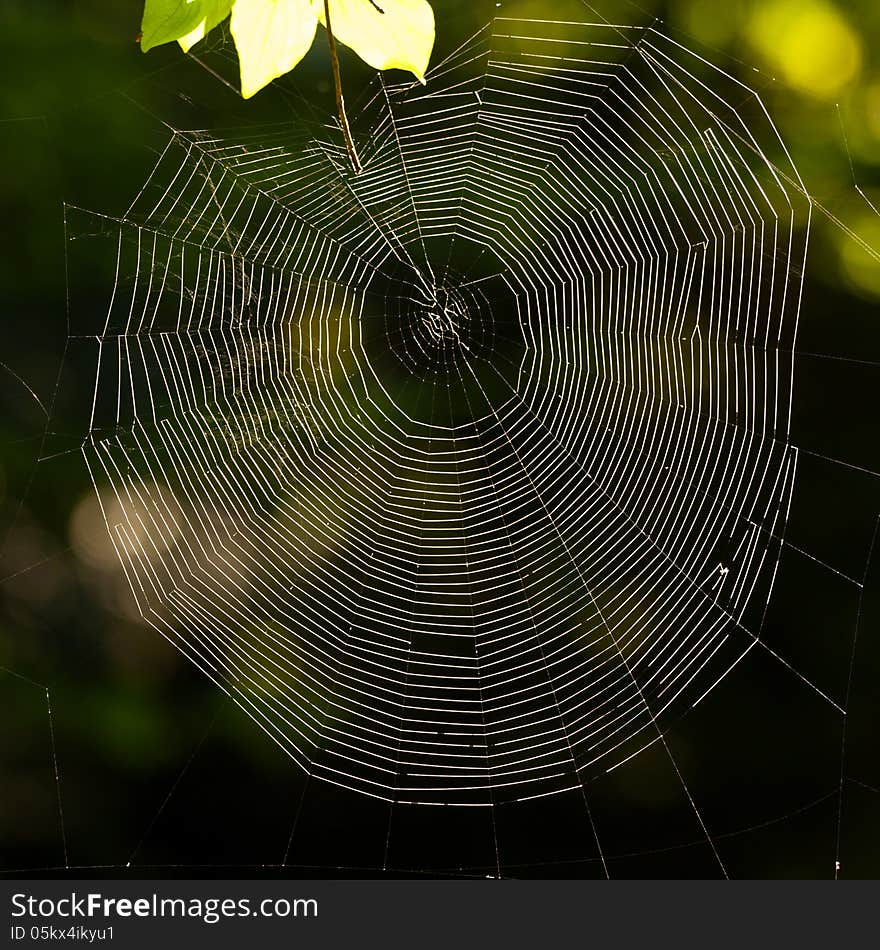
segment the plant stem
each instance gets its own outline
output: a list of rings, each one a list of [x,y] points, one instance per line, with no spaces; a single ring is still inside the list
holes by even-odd
[[[329,6],[329,0],[324,0],[325,23],[335,86],[336,101],[340,124],[342,129],[347,151],[355,174],[359,173],[362,168],[351,134],[345,107],[341,81],[340,69],[336,43],[332,30]]]

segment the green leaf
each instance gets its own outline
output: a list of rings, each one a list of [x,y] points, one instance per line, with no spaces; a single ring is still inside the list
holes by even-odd
[[[200,0],[205,11],[205,16],[195,29],[186,35],[179,38],[178,41],[184,52],[188,52],[190,48],[198,42],[228,16],[236,0]]]
[[[356,52],[369,65],[380,70],[398,68],[410,71],[423,82],[435,39],[435,25],[433,11],[427,0],[354,0],[330,0],[330,24],[335,38]],[[320,20],[324,23],[324,0],[313,0]]]
[[[241,78],[241,93],[244,98],[249,98],[277,77],[291,70],[304,56],[312,44],[317,26],[317,19],[311,0],[236,0],[232,10],[231,29],[239,55]]]
[[[182,47],[187,50],[227,16],[232,8],[234,0],[146,0],[141,30],[141,48],[144,53],[156,46],[169,42],[180,41]]]

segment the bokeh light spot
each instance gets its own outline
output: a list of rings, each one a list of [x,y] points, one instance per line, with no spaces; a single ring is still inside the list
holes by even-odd
[[[870,207],[866,208],[851,220],[851,227],[860,240],[855,240],[844,232],[840,234],[839,250],[841,269],[846,280],[856,292],[871,299],[880,300],[880,264],[875,255],[880,250],[880,220]],[[870,253],[859,241],[862,241],[875,251],[874,255]]]
[[[751,43],[793,88],[820,99],[831,99],[858,75],[863,60],[860,40],[840,11],[832,5],[821,0],[776,0],[757,6],[747,25],[747,37]]]

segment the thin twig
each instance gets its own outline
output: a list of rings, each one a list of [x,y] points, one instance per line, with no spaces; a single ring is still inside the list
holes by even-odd
[[[329,6],[329,0],[324,0],[325,23],[335,86],[336,100],[340,124],[343,132],[346,147],[355,174],[359,173],[362,168],[351,134],[346,113],[342,88],[339,62],[335,38],[332,31]]]

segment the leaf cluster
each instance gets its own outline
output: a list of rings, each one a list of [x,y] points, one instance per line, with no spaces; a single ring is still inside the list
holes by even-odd
[[[410,71],[423,82],[433,46],[435,31],[433,10],[427,0],[146,0],[141,33],[141,48],[145,52],[156,46],[177,41],[185,52],[228,17],[239,56],[242,97],[248,98],[299,63],[311,46],[319,25],[330,28],[335,39],[355,51],[363,60],[376,69],[398,68]]]

